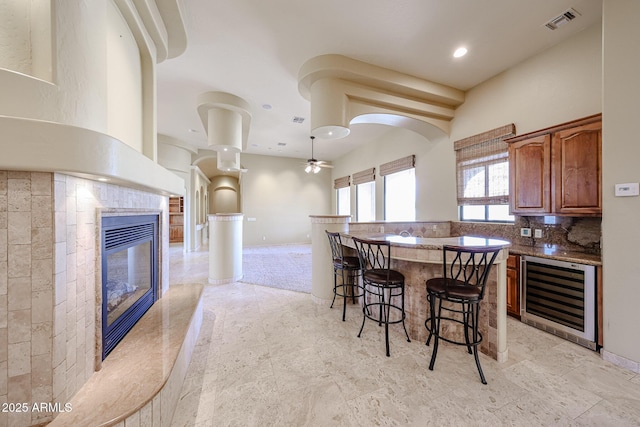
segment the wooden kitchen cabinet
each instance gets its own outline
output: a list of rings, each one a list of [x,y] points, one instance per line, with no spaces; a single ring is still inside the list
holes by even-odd
[[[504,140],[509,144],[510,188],[510,209],[513,214],[533,215],[599,216],[602,212],[602,160],[601,156],[602,136],[601,115],[597,115]]]
[[[519,279],[520,259],[520,255],[509,255],[507,262],[507,279],[506,288],[507,286],[506,294],[507,314],[520,320],[520,283]]]
[[[601,152],[602,140],[602,130],[601,121],[569,128],[554,133],[552,147],[552,163],[554,167],[552,184],[554,197],[554,212],[560,214],[580,215],[585,214],[601,214],[602,210],[601,180],[602,160]]]
[[[551,135],[545,134],[529,138],[510,144],[509,151],[510,181],[510,208],[513,213],[527,214],[550,213],[551,205]]]

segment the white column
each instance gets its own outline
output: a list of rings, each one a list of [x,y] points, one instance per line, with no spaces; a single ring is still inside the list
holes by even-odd
[[[211,284],[221,284],[233,282],[241,279],[243,275],[242,268],[242,236],[243,214],[237,213],[231,213],[229,214],[217,214],[208,216],[209,224],[209,275],[208,282]]]

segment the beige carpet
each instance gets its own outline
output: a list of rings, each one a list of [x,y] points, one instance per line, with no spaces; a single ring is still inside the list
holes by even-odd
[[[243,251],[243,277],[240,281],[246,283],[307,293],[311,293],[311,245],[283,245],[265,246],[245,247]]]

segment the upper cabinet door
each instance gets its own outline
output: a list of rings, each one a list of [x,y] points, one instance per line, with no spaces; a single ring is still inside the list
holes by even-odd
[[[559,131],[554,133],[552,150],[553,178],[553,199],[554,211],[559,214],[576,214],[580,215],[601,214],[602,210],[601,177],[602,157],[601,159],[602,130],[601,121]]]
[[[537,214],[551,212],[551,199],[550,195],[551,183],[550,179],[551,169],[551,138],[549,134],[544,134],[510,144],[509,148],[510,200],[512,212],[520,214]]]

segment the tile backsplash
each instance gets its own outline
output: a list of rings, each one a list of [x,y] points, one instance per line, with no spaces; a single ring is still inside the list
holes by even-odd
[[[516,245],[542,247],[546,245],[555,245],[566,250],[595,254],[600,254],[601,228],[601,217],[572,217],[516,216],[514,224],[479,223],[469,222],[451,222],[451,235],[479,235],[500,238],[511,242]],[[542,238],[528,237],[521,237],[520,228],[530,228],[533,237],[535,229],[542,230]]]

